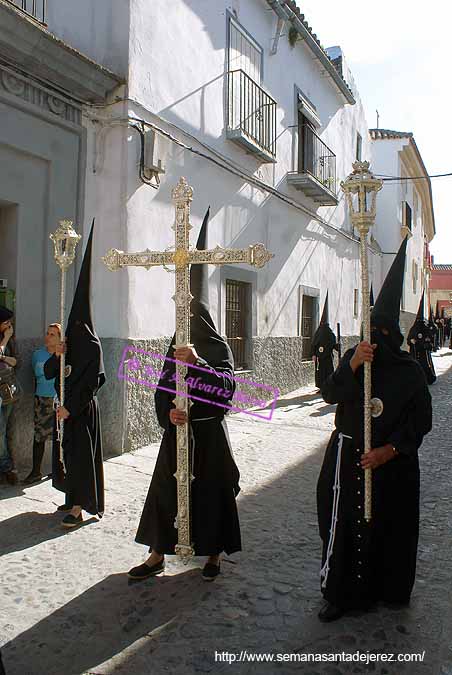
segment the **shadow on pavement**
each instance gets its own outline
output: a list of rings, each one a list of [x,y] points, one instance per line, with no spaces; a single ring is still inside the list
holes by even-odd
[[[1,648],[8,675],[79,675],[118,655],[139,639],[179,619],[185,610],[196,611],[196,606],[202,602],[205,587],[198,570],[191,569],[175,576],[158,577],[142,583],[129,585],[127,574],[112,574],[71,601]]]
[[[265,410],[282,408],[290,406],[294,409],[297,408],[301,408],[312,405],[313,403],[323,401],[320,392],[292,397],[287,394],[277,399],[276,403],[270,404],[264,408],[255,408],[258,410]]]
[[[5,482],[0,483],[0,501],[3,500],[25,495],[25,492],[22,485],[18,484],[15,486],[8,485],[5,480]]]
[[[336,404],[325,404],[323,407],[316,411],[311,413],[309,416],[312,417],[322,417],[326,415],[330,414],[334,412],[336,408]]]
[[[21,551],[58,537],[70,534],[72,530],[61,527],[61,522],[64,514],[57,512],[51,513],[25,512],[0,522],[0,556],[17,551]],[[98,521],[96,517],[91,517],[83,521],[83,524],[73,529],[79,529],[93,523]]]
[[[200,672],[233,673],[243,675],[280,672],[260,664],[221,664],[214,661],[214,650],[265,652],[293,652],[382,651],[389,653],[427,651],[425,664],[399,663],[397,673],[432,675],[441,648],[448,649],[445,625],[450,619],[450,569],[443,569],[450,546],[449,512],[445,507],[440,514],[421,503],[420,547],[425,551],[419,559],[418,576],[410,609],[392,612],[383,608],[363,616],[351,616],[329,625],[319,623],[317,613],[322,603],[319,578],[320,552],[316,510],[316,483],[326,443],[314,440],[288,426],[284,439],[275,435],[274,456],[268,468],[269,481],[254,490],[252,483],[239,500],[243,545],[239,565],[222,565],[222,573],[214,585],[204,584],[198,570],[189,569],[173,576],[162,577],[129,586],[126,574],[111,574],[3,646],[2,651],[8,675],[81,675],[88,672],[105,675],[144,675],[168,672],[178,675]],[[433,432],[426,439],[421,451],[423,494],[438,502],[450,498],[450,448],[448,442],[439,447],[437,438],[451,431],[449,419],[437,416]],[[315,674],[334,673],[344,675],[365,670],[352,670],[348,662],[326,670],[304,664],[288,664],[293,669]],[[247,446],[247,468],[270,461],[262,452],[262,444],[257,441]],[[440,377],[434,396],[437,404],[449,395],[452,370]],[[286,447],[299,446],[299,459],[288,466]],[[115,539],[109,552],[93,551],[94,555],[114,556]],[[301,403],[318,397],[312,394],[299,399]],[[440,457],[441,464],[433,465],[431,457]],[[279,457],[284,470],[278,471]]]

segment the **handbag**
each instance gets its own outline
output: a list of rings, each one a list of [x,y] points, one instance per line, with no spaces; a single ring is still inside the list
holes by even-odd
[[[2,364],[3,367],[0,367],[0,405],[9,405],[15,403],[21,398],[22,390],[16,378],[15,369],[7,364]]]

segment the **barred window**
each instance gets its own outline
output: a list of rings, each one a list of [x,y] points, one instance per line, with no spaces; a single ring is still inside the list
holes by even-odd
[[[235,366],[235,370],[246,369],[249,367],[249,351],[250,347],[248,329],[248,315],[251,304],[251,284],[231,279],[226,279],[226,335],[228,343],[233,353]]]
[[[314,331],[314,325],[316,305],[316,298],[312,296],[303,294],[302,299],[301,325],[302,349],[302,359],[307,360],[311,358],[311,348]]]

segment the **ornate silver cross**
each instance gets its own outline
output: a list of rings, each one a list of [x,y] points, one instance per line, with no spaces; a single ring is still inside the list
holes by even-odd
[[[176,308],[176,348],[189,346],[190,338],[190,304],[193,297],[190,292],[190,263],[219,265],[234,263],[245,263],[261,269],[273,256],[262,243],[251,245],[245,249],[226,249],[218,246],[212,250],[190,249],[189,232],[192,228],[190,221],[190,203],[193,197],[193,190],[188,184],[185,178],[181,177],[176,187],[172,192],[172,198],[175,204],[175,222],[172,228],[175,232],[175,250],[163,252],[147,250],[136,253],[126,253],[112,248],[102,260],[112,272],[126,266],[141,266],[148,270],[153,266],[175,265],[175,294],[173,298]],[[193,477],[189,463],[189,432],[188,423],[177,426],[177,470],[175,475],[177,482],[177,516],[178,542],[174,552],[186,561],[195,553],[191,537],[191,484]],[[178,409],[184,411],[188,418],[189,403],[185,378],[187,366],[176,362],[176,380],[178,384],[178,391],[174,401]]]

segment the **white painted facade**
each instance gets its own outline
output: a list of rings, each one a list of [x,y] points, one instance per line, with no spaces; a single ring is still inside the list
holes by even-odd
[[[406,231],[404,212],[404,201],[408,204],[411,210],[411,230],[408,234],[407,256],[405,274],[405,280],[402,307],[407,313],[416,314],[423,291],[428,289],[428,280],[425,262],[425,244],[432,240],[435,232],[432,200],[426,171],[411,134],[379,131],[378,138],[374,138],[376,131],[372,131],[373,140],[372,145],[373,168],[376,173],[386,176],[399,177],[406,180],[386,181],[378,197],[378,212],[375,228],[375,237],[384,253],[384,274],[389,267]],[[409,180],[419,176],[426,176],[425,180]],[[396,135],[399,137],[384,137]]]
[[[85,230],[95,214],[97,223],[95,255],[99,257],[112,247],[130,251],[165,249],[173,244],[171,190],[183,174],[195,190],[192,208],[193,245],[206,207],[211,206],[209,246],[242,246],[261,241],[276,257],[260,272],[244,266],[211,269],[211,313],[221,332],[225,333],[225,278],[234,278],[252,283],[251,336],[296,337],[300,328],[300,293],[317,295],[320,309],[329,289],[330,325],[340,322],[343,335],[359,335],[359,318],[353,314],[355,289],[359,289],[359,244],[351,229],[339,183],[349,174],[356,155],[357,132],[362,137],[362,159],[369,159],[375,172],[397,175],[400,160],[388,151],[382,159],[377,142],[371,143],[363,108],[345,63],[342,69],[357,99],[354,105],[348,103],[318,58],[301,39],[291,47],[286,23],[274,54],[270,53],[277,30],[277,16],[265,0],[195,0],[111,1],[108,11],[116,28],[112,34],[101,11],[94,12],[94,2],[54,3],[48,27],[58,35],[64,29],[64,38],[101,63],[127,75],[128,83],[123,100],[103,108],[86,108],[87,168],[85,195]],[[169,301],[173,293],[174,277],[163,269],[130,269],[112,273],[99,264],[94,276],[96,321],[101,336],[124,338],[149,338],[172,334],[174,328],[173,305]],[[227,138],[228,68],[228,22],[232,16],[262,49],[262,86],[277,102],[276,163],[267,163]],[[317,133],[336,155],[336,178],[337,206],[321,206],[287,183],[287,173],[296,170],[298,137],[297,118],[297,94],[299,90],[314,107],[320,122]],[[374,236],[383,251],[395,252],[400,242],[400,227],[388,227],[400,220],[400,195],[395,196],[396,187],[385,186],[378,198],[378,219]],[[160,159],[165,170],[157,191],[139,179],[140,136],[130,125],[134,117],[156,126],[162,133],[155,135],[154,164]],[[370,265],[375,295],[389,266],[375,245],[370,251]],[[413,228],[407,271],[414,260],[422,266],[422,223]],[[100,21],[95,44],[80,36],[87,11],[91,28]],[[406,295],[406,310],[411,312],[419,298],[419,291]],[[71,23],[64,23],[65,4],[71,4]]]

